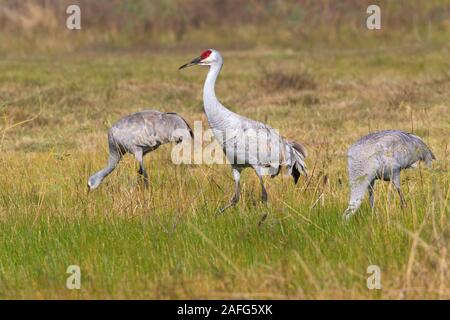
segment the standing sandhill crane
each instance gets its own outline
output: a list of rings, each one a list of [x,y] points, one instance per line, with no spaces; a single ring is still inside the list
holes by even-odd
[[[253,167],[260,181],[262,192],[261,198],[263,202],[267,202],[267,192],[264,186],[263,175],[269,175],[273,177],[279,174],[281,167],[287,167],[296,184],[302,173],[306,175],[306,167],[305,162],[306,152],[304,147],[299,143],[282,138],[274,129],[267,125],[244,117],[233,112],[221,104],[215,94],[215,84],[223,64],[223,58],[217,50],[211,49],[205,51],[197,58],[179,68],[181,69],[195,65],[202,65],[210,67],[204,84],[203,95],[204,109],[210,126],[216,139],[224,151],[231,165],[235,186],[234,194],[229,204],[220,210],[220,213],[239,202],[241,171],[246,167]]]
[[[165,113],[153,110],[147,110],[126,116],[121,119],[112,126],[108,134],[109,156],[108,165],[103,169],[91,176],[88,181],[89,190],[93,190],[99,186],[103,179],[113,171],[124,154],[127,153],[133,154],[139,163],[139,176],[143,178],[145,186],[148,187],[148,176],[144,166],[143,157],[148,153],[156,149],[161,145],[166,143],[173,142],[179,143],[189,136],[194,137],[190,127],[182,117],[175,113]]]
[[[400,186],[400,174],[401,170],[417,166],[418,162],[424,161],[428,167],[436,157],[425,143],[417,136],[397,130],[388,130],[372,133],[363,137],[352,145],[348,151],[348,166],[350,189],[350,198],[348,207],[344,213],[344,219],[348,220],[359,208],[368,188],[369,191],[370,206],[374,208],[374,188],[375,180],[379,179],[392,182],[399,194],[402,206],[406,206],[406,202],[402,193]]]

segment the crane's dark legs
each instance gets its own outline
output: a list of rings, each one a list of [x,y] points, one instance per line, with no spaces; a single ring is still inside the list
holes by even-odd
[[[232,198],[229,203],[224,207],[219,210],[219,213],[222,213],[229,208],[237,204],[239,200],[240,194],[240,177],[241,169],[232,167],[234,168],[232,170],[234,181],[235,179],[235,189],[234,194]]]
[[[263,176],[260,169],[256,168],[258,169],[255,169],[257,175],[259,179],[261,187],[261,201],[265,203],[268,199],[268,195],[265,187],[264,184]]]
[[[404,208],[407,206],[406,201],[403,194],[401,190],[400,181],[400,172],[394,172],[392,180],[392,182],[394,185],[399,195],[401,201],[401,205],[403,209]]]
[[[370,206],[373,210],[374,206],[374,192],[375,178],[374,181],[373,179],[369,185],[369,200]]]
[[[147,173],[144,168],[143,165],[144,164],[139,164],[139,168],[138,173],[143,179],[145,187],[148,188],[149,184],[148,181],[148,177]]]
[[[148,175],[146,171],[144,166],[143,155],[143,151],[141,150],[137,151],[136,151],[134,155],[139,163],[139,168],[138,173],[141,178],[143,178],[145,188],[148,188],[149,185],[148,180]]]
[[[261,201],[265,203],[268,199],[268,195],[264,185],[264,181],[263,181],[262,177],[259,177],[261,185],[262,190],[261,197]]]

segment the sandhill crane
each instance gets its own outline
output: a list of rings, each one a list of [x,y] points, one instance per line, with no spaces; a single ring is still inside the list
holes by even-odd
[[[90,177],[88,181],[89,190],[93,190],[99,186],[103,179],[113,171],[124,154],[127,153],[133,154],[139,163],[139,169],[138,174],[144,181],[145,186],[148,187],[148,175],[144,167],[143,157],[148,153],[156,149],[161,145],[170,142],[174,142],[179,143],[189,136],[193,137],[192,131],[190,127],[182,117],[175,113],[165,113],[153,110],[147,110],[123,117],[112,126],[108,134],[109,158],[107,166]]]
[[[402,193],[400,186],[400,174],[401,170],[417,166],[420,161],[424,161],[428,167],[431,163],[435,156],[425,143],[417,136],[397,130],[387,130],[373,133],[363,137],[353,144],[348,151],[348,167],[350,190],[350,198],[348,207],[344,213],[344,219],[348,220],[359,208],[367,190],[369,190],[370,207],[374,208],[374,190],[375,180],[379,179],[392,182],[399,194],[402,206],[406,206],[406,202]]]
[[[263,202],[267,201],[267,192],[264,186],[263,175],[269,175],[273,177],[279,174],[281,167],[287,167],[289,172],[293,177],[296,184],[301,174],[306,174],[305,158],[306,154],[305,148],[299,143],[282,138],[274,129],[267,125],[247,118],[237,114],[228,109],[220,103],[215,94],[215,83],[223,64],[223,58],[217,50],[211,49],[205,51],[197,58],[179,68],[181,69],[195,65],[210,66],[204,85],[203,94],[204,109],[210,126],[216,139],[224,151],[232,167],[232,172],[235,183],[234,194],[229,204],[218,212],[222,212],[239,201],[240,191],[240,179],[241,171],[246,167],[253,167],[259,179],[262,191],[261,198]],[[242,145],[242,141],[246,141],[244,148],[236,147]]]

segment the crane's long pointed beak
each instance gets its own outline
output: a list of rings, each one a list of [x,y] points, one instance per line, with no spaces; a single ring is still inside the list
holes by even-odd
[[[200,57],[198,57],[196,58],[190,62],[183,65],[179,67],[179,70],[195,65],[199,64],[202,60],[202,58]]]

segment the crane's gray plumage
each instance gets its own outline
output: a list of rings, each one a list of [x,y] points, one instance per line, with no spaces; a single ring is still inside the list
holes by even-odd
[[[280,136],[274,129],[267,125],[232,112],[220,103],[215,94],[215,83],[223,64],[223,59],[219,52],[213,49],[209,49],[192,61],[180,67],[180,69],[194,65],[203,65],[210,66],[203,90],[204,109],[210,126],[216,139],[223,149],[232,167],[232,171],[235,182],[235,192],[230,204],[225,207],[221,211],[235,204],[239,201],[240,186],[239,182],[242,169],[251,166],[255,171],[259,178],[262,190],[262,200],[267,201],[267,193],[263,183],[263,175],[269,175],[273,177],[279,174],[281,167],[287,167],[289,172],[293,177],[296,184],[301,174],[306,174],[306,167],[305,163],[306,153],[305,148],[299,143],[287,140]],[[243,141],[247,141],[245,148],[236,147]]]
[[[192,131],[189,125],[182,117],[175,113],[165,113],[154,110],[147,110],[126,116],[115,123],[110,129],[108,134],[109,156],[108,165],[103,169],[93,175],[89,178],[88,185],[90,190],[97,188],[105,177],[113,171],[124,154],[127,153],[133,154],[139,163],[139,175],[144,178],[145,185],[148,186],[148,176],[144,167],[143,158],[146,154],[158,148],[160,145],[171,142],[179,143],[189,136],[193,137]]]
[[[344,214],[345,219],[350,218],[360,206],[367,190],[369,190],[370,206],[374,207],[373,189],[376,180],[392,181],[399,194],[401,200],[402,206],[406,205],[400,186],[400,172],[401,170],[417,166],[418,162],[423,161],[427,166],[431,166],[432,160],[435,160],[435,156],[425,143],[417,136],[397,130],[387,130],[373,133],[363,137],[352,145],[348,151],[348,168],[350,188],[350,196],[349,205]]]

